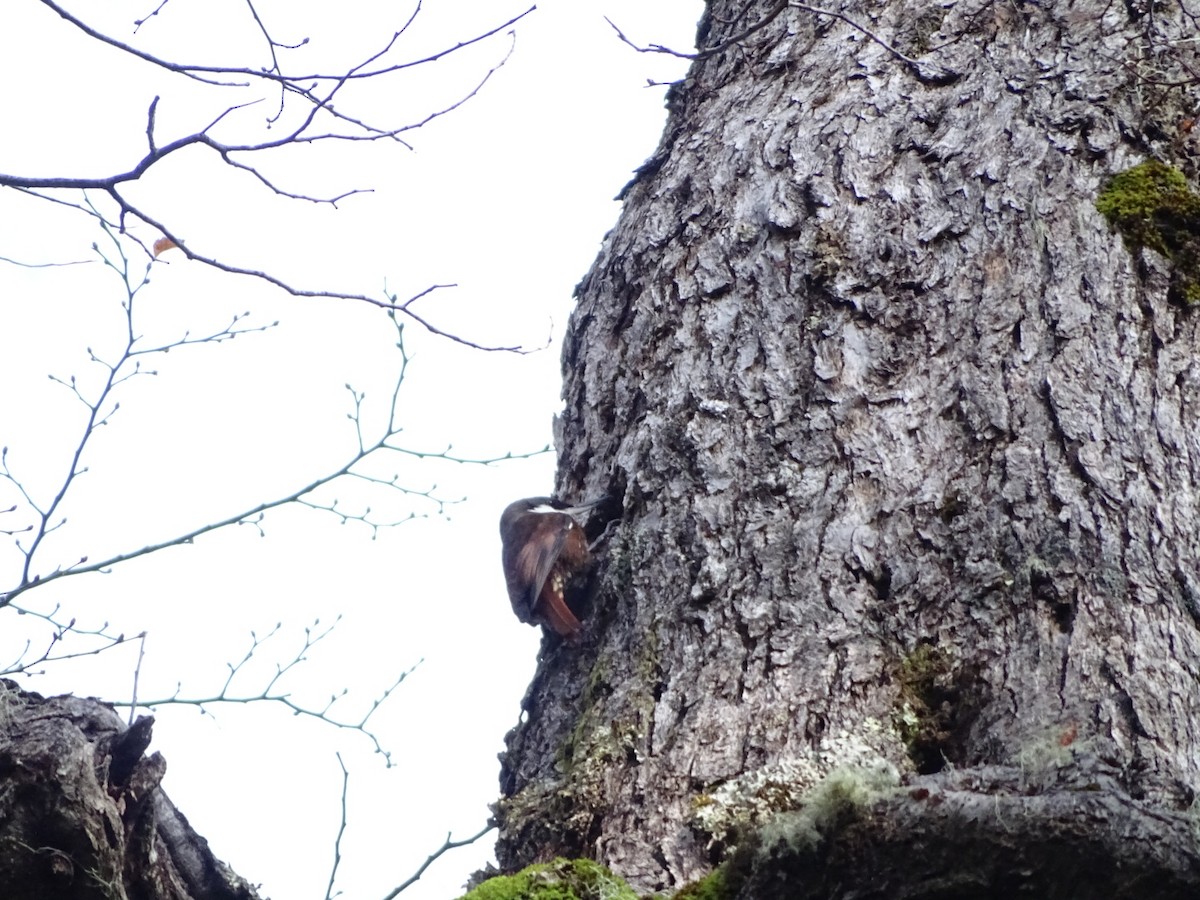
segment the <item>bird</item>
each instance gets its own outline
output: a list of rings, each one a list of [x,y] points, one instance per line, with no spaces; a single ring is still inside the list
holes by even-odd
[[[566,602],[564,593],[573,577],[583,574],[591,564],[591,556],[585,534],[579,520],[597,501],[573,507],[557,499],[549,497],[534,497],[515,501],[506,507],[500,521],[503,568],[510,600],[516,616],[524,623],[546,625],[561,637],[572,639],[578,637],[583,625]]]

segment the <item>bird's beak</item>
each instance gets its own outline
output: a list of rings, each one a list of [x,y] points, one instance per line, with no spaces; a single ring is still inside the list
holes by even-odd
[[[588,512],[606,499],[608,495],[602,495],[596,498],[568,508],[561,511],[576,517],[581,514]]]

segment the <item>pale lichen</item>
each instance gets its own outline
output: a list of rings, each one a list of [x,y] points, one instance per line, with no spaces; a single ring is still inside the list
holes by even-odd
[[[826,836],[854,819],[873,802],[890,794],[899,784],[897,773],[890,767],[843,767],[832,772],[809,793],[800,809],[778,815],[761,828],[758,839],[761,854],[765,854],[782,844],[794,853],[815,850]]]
[[[1015,760],[1020,770],[1022,787],[1030,793],[1048,790],[1058,784],[1064,772],[1074,767],[1079,753],[1086,754],[1093,750],[1092,741],[1078,739],[1077,727],[1073,724],[1055,726],[1045,730],[1025,742],[1017,752]]]
[[[898,782],[899,772],[888,759],[887,748],[895,742],[891,732],[875,719],[866,718],[854,734],[844,730],[822,741],[819,750],[762,767],[710,788],[693,798],[689,826],[710,838],[710,843],[728,845],[736,842],[738,833],[770,821],[780,813],[802,808],[813,801],[815,790],[836,771],[876,772],[883,781]]]

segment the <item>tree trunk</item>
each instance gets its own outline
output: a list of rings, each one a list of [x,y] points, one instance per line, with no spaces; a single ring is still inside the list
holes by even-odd
[[[12,681],[0,680],[0,898],[13,900],[258,900],[253,888],[212,855],[205,840],[195,833],[158,787],[167,765],[160,754],[142,756],[149,743],[152,719],[144,716],[127,729],[109,705],[70,696],[47,698],[21,691]]]
[[[1122,896],[1152,883],[1166,896],[1200,896],[1192,807],[1200,777],[1200,373],[1196,314],[1184,303],[1188,259],[1144,251],[1111,229],[1094,203],[1111,176],[1153,156],[1196,176],[1197,23],[1179,2],[847,2],[816,10],[764,0],[710,0],[698,45],[713,48],[670,93],[670,121],[660,148],[627,191],[625,209],[582,286],[564,350],[565,410],[559,426],[560,494],[570,500],[610,494],[588,533],[601,532],[599,590],[579,644],[547,638],[522,723],[510,734],[502,774],[500,862],[507,869],[559,855],[595,857],[644,891],[676,888],[751,845],[820,896],[955,896],[949,884],[975,896],[1058,895],[1081,883],[1095,896]],[[753,897],[771,896],[769,875],[736,867]],[[1178,240],[1200,233],[1200,218],[1163,214]]]

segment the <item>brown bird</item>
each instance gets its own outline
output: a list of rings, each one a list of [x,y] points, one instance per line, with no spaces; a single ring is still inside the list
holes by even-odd
[[[523,623],[546,625],[562,637],[571,638],[577,637],[583,626],[565,601],[564,592],[572,577],[581,573],[590,565],[591,557],[584,532],[576,518],[597,504],[591,503],[573,507],[549,497],[536,497],[515,501],[506,508],[501,517],[502,560],[509,596],[514,612]]]

